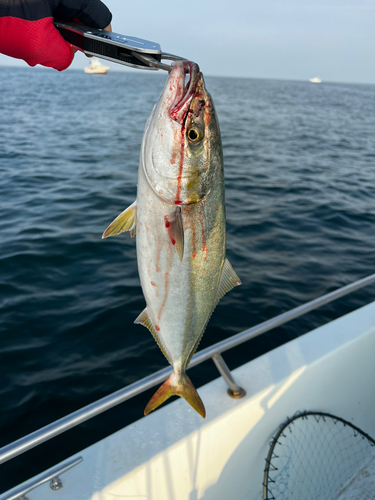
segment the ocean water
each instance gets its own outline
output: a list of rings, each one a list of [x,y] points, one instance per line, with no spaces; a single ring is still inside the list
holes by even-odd
[[[78,71],[57,72],[40,69],[0,68],[0,448],[13,441],[167,365],[167,363],[147,329],[132,323],[145,306],[137,272],[135,242],[128,234],[102,241],[101,234],[113,218],[135,200],[139,152],[144,125],[165,83],[166,73],[124,73],[112,71],[105,76],[90,76]],[[375,86],[327,83],[313,85],[306,82],[206,77],[207,87],[213,97],[221,125],[225,165],[227,220],[227,255],[243,283],[224,297],[212,316],[200,347],[205,347],[339,287],[375,272]],[[0,493],[142,416],[152,390],[7,463],[0,467]],[[375,287],[370,286],[225,354],[231,369],[313,328],[373,300]],[[219,376],[211,360],[189,372],[197,387]]]

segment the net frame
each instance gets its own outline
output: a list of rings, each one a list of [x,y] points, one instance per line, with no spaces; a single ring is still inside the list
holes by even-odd
[[[375,441],[373,438],[353,424],[342,418],[326,412],[314,411],[297,411],[292,417],[288,417],[280,426],[276,434],[271,440],[269,444],[269,450],[267,456],[263,479],[263,500],[276,500],[270,488],[270,484],[275,483],[275,481],[271,478],[269,474],[279,469],[272,463],[272,460],[279,458],[275,453],[275,449],[276,445],[281,445],[279,439],[281,436],[286,438],[284,431],[294,423],[298,419],[307,419],[313,416],[318,424],[320,420],[327,421],[324,419],[331,419],[336,425],[339,421],[344,427],[348,427],[352,429],[354,433],[354,437],[360,436],[364,439],[368,440],[370,446],[375,447]]]

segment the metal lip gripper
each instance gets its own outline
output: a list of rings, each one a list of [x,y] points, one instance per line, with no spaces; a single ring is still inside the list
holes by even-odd
[[[86,55],[99,57],[110,61],[137,69],[150,70],[162,69],[167,71],[171,71],[171,66],[162,62],[164,60],[170,60],[175,61],[180,60],[185,61],[186,59],[162,51],[158,43],[131,36],[124,35],[113,32],[109,32],[74,23],[60,22],[54,22],[55,26],[66,41],[70,43],[73,47],[85,53]]]

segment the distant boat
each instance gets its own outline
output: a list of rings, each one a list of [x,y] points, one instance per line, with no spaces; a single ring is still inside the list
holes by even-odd
[[[90,65],[84,68],[84,72],[88,74],[105,74],[109,71],[110,67],[106,66],[105,66],[96,58],[92,58],[90,62]]]
[[[321,83],[322,80],[318,77],[314,77],[314,78],[309,79],[309,82],[314,83]]]

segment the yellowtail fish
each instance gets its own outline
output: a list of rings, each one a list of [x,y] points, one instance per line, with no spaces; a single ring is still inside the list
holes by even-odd
[[[203,403],[186,373],[186,369],[198,345],[215,306],[224,294],[241,283],[225,255],[225,212],[222,146],[218,121],[212,99],[206,89],[204,80],[197,64],[190,62],[175,62],[159,101],[154,108],[145,128],[141,150],[136,201],[116,218],[103,234],[103,238],[129,231],[136,237],[138,267],[142,289],[146,300],[146,307],[135,321],[145,326],[150,330],[165,356],[173,368],[173,373],[157,391],[146,406],[145,415],[156,408],[172,395],[182,396],[204,418],[206,413]],[[185,86],[185,77],[188,73],[189,81]]]

